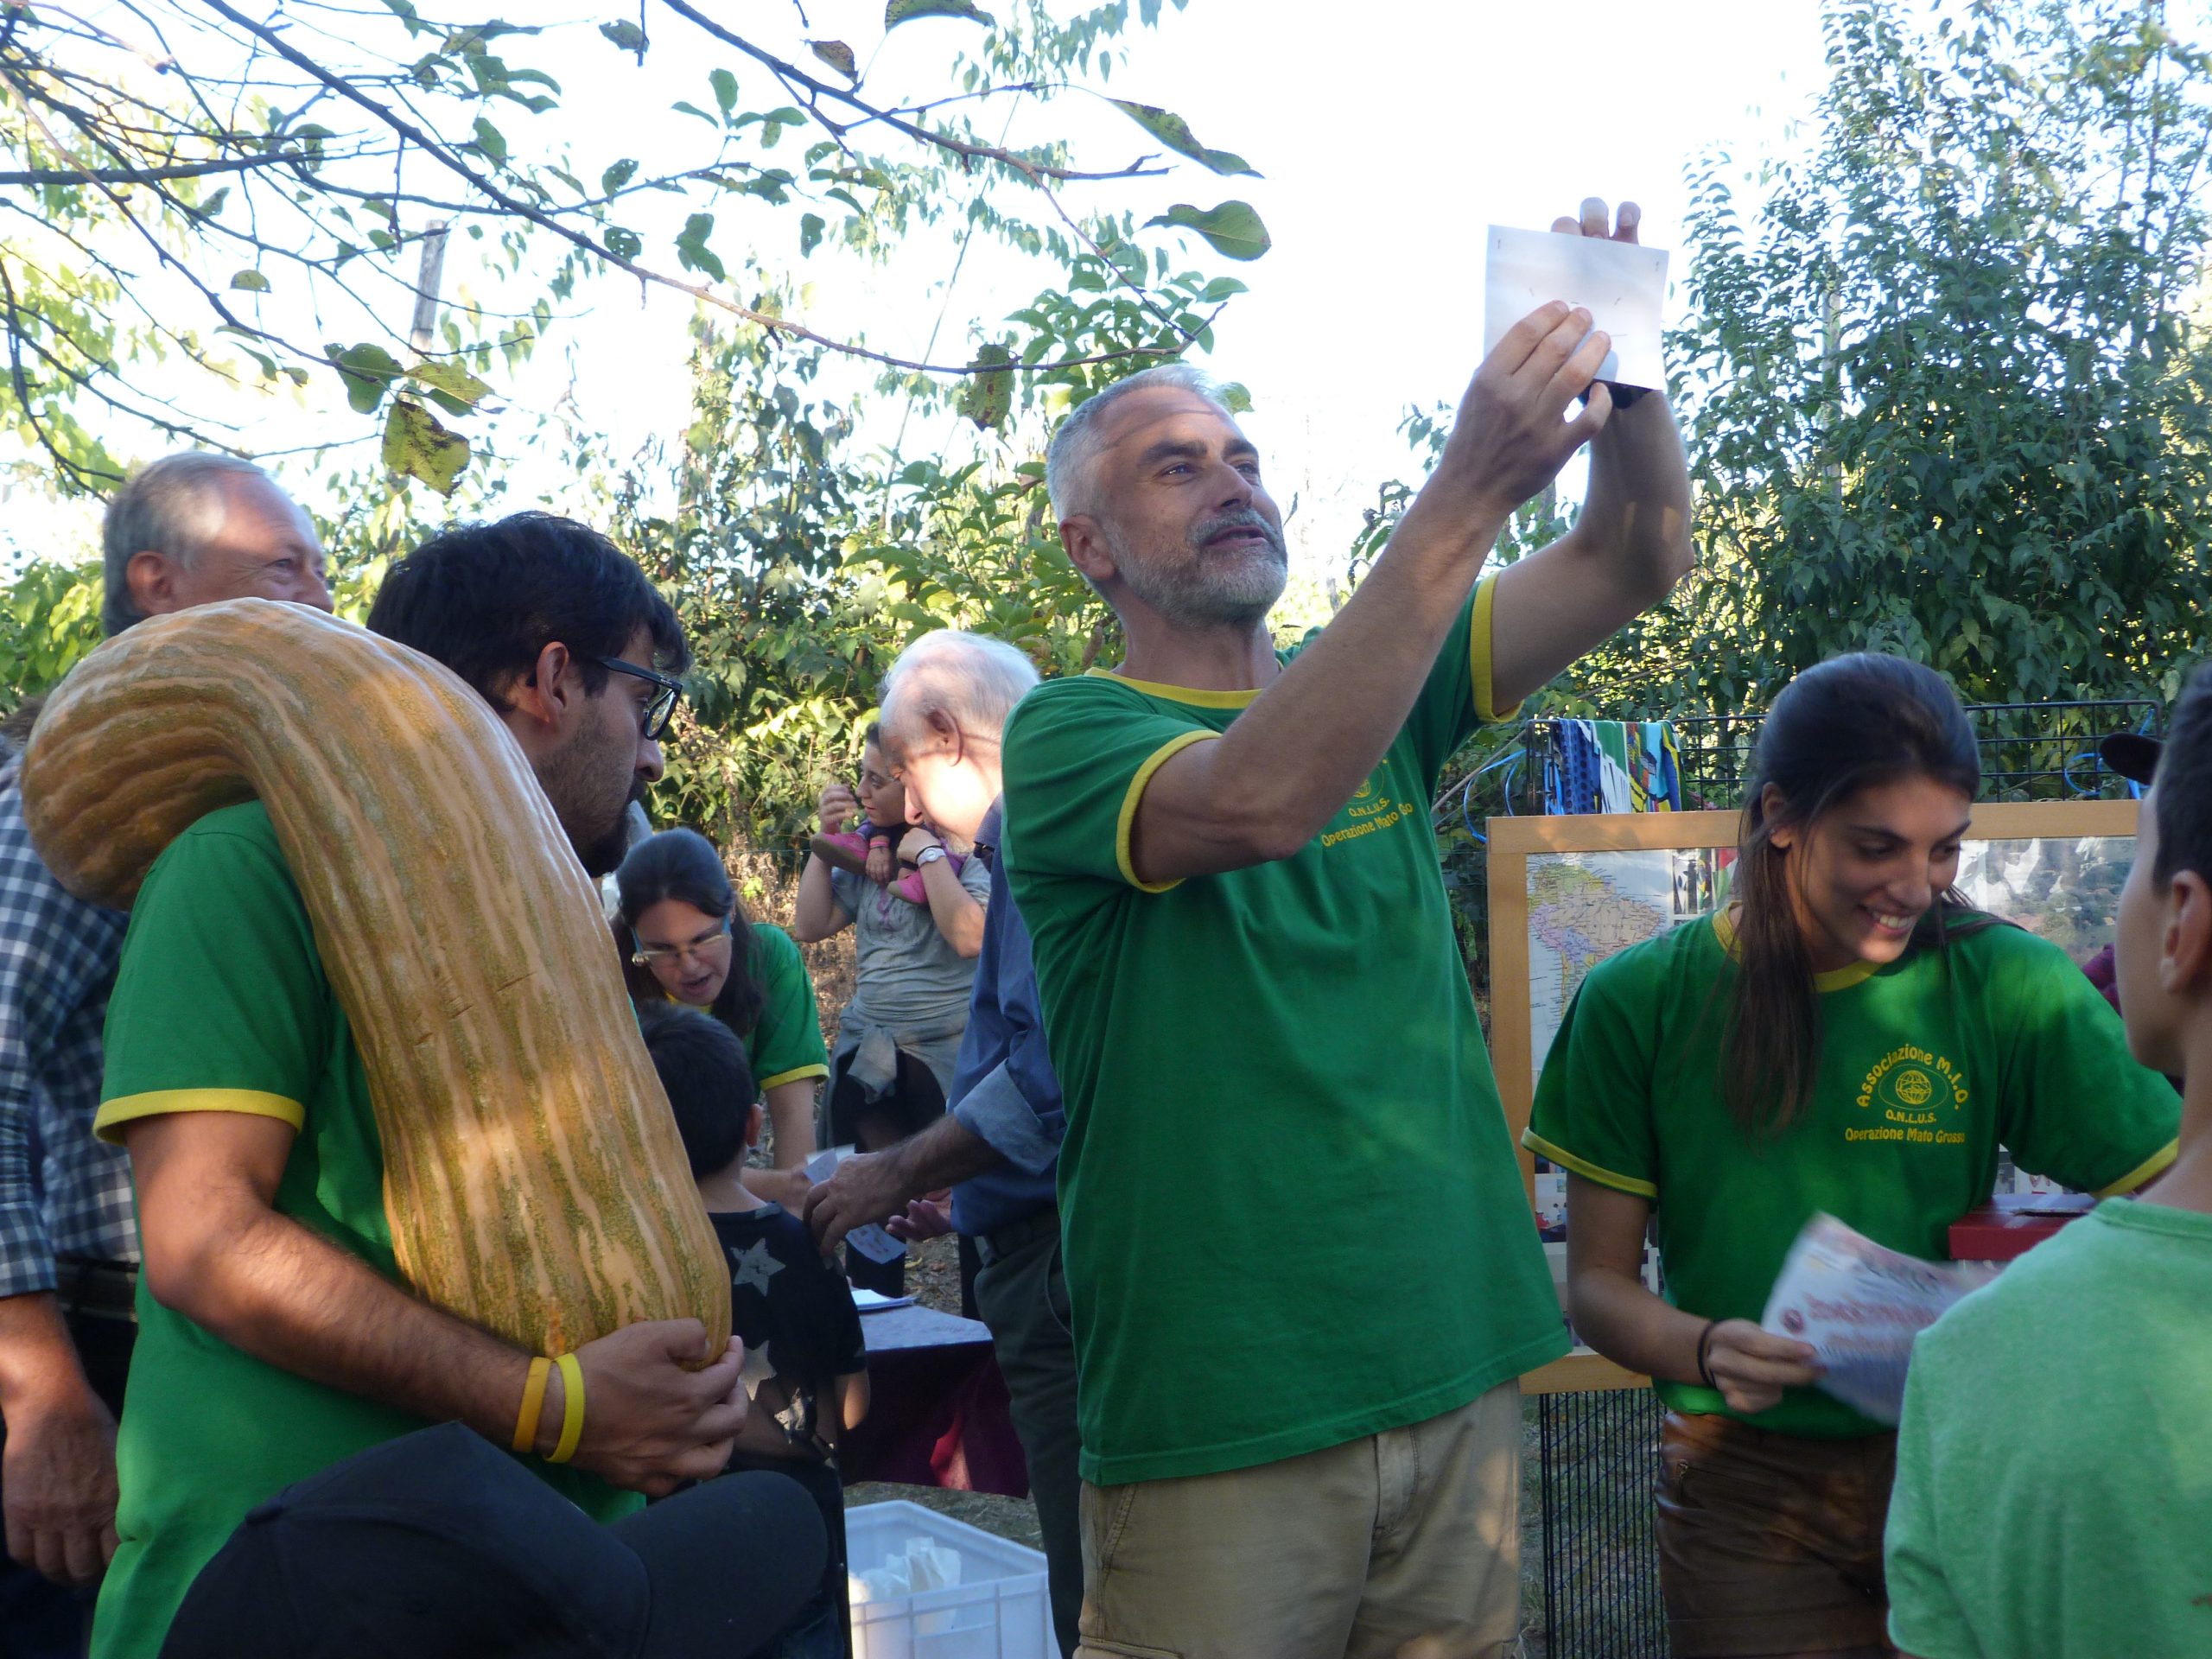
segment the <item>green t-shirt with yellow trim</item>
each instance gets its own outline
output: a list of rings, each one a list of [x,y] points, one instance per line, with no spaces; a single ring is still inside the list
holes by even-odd
[[[152,867],[133,909],[105,1027],[105,1073],[98,1132],[111,1141],[130,1119],[190,1110],[248,1112],[279,1118],[297,1128],[274,1207],[398,1282],[384,1198],[384,1163],[366,1081],[347,1019],[325,974],[307,912],[264,809],[257,801],[213,812],[189,827]],[[137,1294],[138,1332],[118,1440],[119,1545],[99,1595],[92,1651],[96,1659],[154,1659],[189,1583],[255,1503],[352,1453],[429,1425],[422,1418],[318,1384],[252,1357],[153,1299],[143,1277]],[[601,1521],[617,1519],[643,1502],[580,1471],[525,1463]]]
[[[1821,1029],[1816,1080],[1804,1114],[1785,1131],[1761,1139],[1740,1129],[1723,1099],[1718,1053],[1737,973],[1726,918],[1688,923],[1592,968],[1552,1040],[1523,1144],[1588,1179],[1654,1200],[1668,1299],[1700,1318],[1759,1319],[1790,1244],[1812,1214],[1826,1211],[1885,1246],[1927,1260],[1948,1257],[1947,1227],[1990,1195],[2000,1141],[2022,1167],[2098,1193],[2133,1191],[2173,1160],[2180,1103],[2170,1084],[2130,1057],[2120,1020],[2063,950],[2014,926],[1980,926],[1878,968],[1864,963],[1817,977]],[[1817,1439],[1855,1437],[1885,1428],[1817,1389],[1802,1389],[1748,1421]],[[1675,1410],[1732,1414],[1714,1390],[1663,1380],[1657,1389]]]
[[[1432,1418],[1566,1351],[1567,1344],[1456,946],[1427,811],[1440,768],[1490,709],[1488,582],[1463,610],[1414,709],[1378,766],[1324,830],[1294,857],[1179,883],[1141,884],[1129,863],[1129,830],[1143,787],[1168,756],[1219,734],[1259,693],[1196,691],[1099,674],[1047,683],[1023,701],[1005,729],[1003,858],[1033,947],[1050,1047],[1069,1119],[1059,1161],[1066,1274],[1075,1315],[1083,1475],[1101,1484],[1209,1473],[1275,1461]]]

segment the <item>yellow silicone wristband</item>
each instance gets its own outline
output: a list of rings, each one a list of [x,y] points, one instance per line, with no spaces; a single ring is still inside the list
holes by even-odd
[[[573,1352],[558,1356],[554,1363],[560,1368],[564,1385],[564,1405],[563,1426],[559,1441],[547,1460],[558,1465],[568,1462],[578,1447],[584,1420],[584,1392],[580,1363]]]
[[[552,1361],[540,1356],[531,1362],[512,1449],[518,1453],[529,1453],[534,1446]]]

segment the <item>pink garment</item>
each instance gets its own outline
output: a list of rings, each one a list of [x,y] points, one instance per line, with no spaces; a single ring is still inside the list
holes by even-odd
[[[868,853],[868,840],[874,828],[863,820],[858,831],[843,831],[818,837],[849,853],[855,864],[864,869]],[[890,892],[915,905],[926,906],[928,900],[921,871],[918,868],[905,868],[887,886]],[[947,852],[952,870],[957,874],[966,861],[963,856]],[[894,857],[898,837],[892,837]]]

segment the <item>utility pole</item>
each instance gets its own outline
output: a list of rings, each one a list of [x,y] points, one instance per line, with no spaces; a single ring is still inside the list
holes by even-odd
[[[442,219],[430,221],[423,241],[410,343],[418,354],[428,354],[433,342],[448,222]]]

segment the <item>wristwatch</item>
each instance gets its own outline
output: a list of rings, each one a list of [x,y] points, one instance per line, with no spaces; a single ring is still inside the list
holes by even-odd
[[[916,855],[914,862],[918,869],[949,857],[946,850],[941,844],[933,844],[921,849]]]

